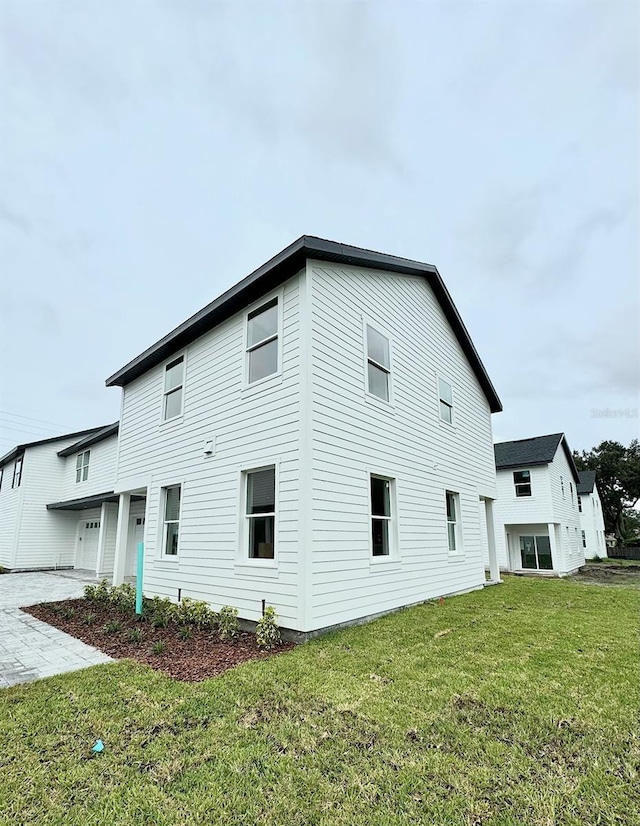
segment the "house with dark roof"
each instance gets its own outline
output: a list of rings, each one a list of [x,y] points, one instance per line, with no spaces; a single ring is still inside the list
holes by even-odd
[[[112,575],[117,521],[117,497],[114,492],[118,430],[118,422],[52,438],[20,444],[0,458],[0,565],[10,570],[39,570],[80,567],[97,575]]]
[[[131,515],[135,497],[144,502],[142,588],[147,595],[204,599],[215,608],[233,604],[245,621],[259,620],[265,604],[275,606],[281,626],[306,635],[440,596],[485,586],[485,556],[493,582],[499,578],[494,540],[493,503],[497,495],[490,415],[501,410],[500,400],[439,272],[431,265],[304,235],[117,371],[106,382],[123,390],[115,486],[119,501],[113,584],[121,583],[132,569]]]
[[[581,540],[583,545],[585,557],[589,559],[597,558],[604,558],[608,556],[602,505],[598,489],[595,471],[579,471],[579,482],[577,487],[578,499],[578,509],[580,514],[581,530]]]
[[[561,576],[571,573],[584,564],[585,552],[581,531],[578,494],[579,476],[566,439],[563,432],[537,437],[495,444],[494,449],[497,477],[498,499],[495,505],[496,525],[496,544],[500,568],[505,571],[534,573]]]

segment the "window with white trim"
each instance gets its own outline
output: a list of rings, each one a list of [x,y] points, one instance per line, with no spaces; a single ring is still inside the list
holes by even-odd
[[[164,381],[163,410],[163,420],[165,421],[181,415],[183,407],[184,373],[184,356],[179,357],[165,366]]]
[[[271,466],[245,472],[245,517],[247,552],[249,559],[258,559],[275,560],[276,484],[276,475],[275,466]]]
[[[392,496],[391,487],[394,480],[371,474],[370,481],[372,557],[384,557],[391,555],[392,531]]]
[[[76,483],[88,480],[90,454],[90,449],[77,455],[76,460]]]
[[[571,481],[570,483],[570,494],[572,505],[573,503],[573,485]]]
[[[445,380],[439,377],[438,382],[440,419],[446,423],[453,424],[453,399],[452,386]]]
[[[175,557],[178,553],[179,531],[181,496],[181,485],[176,485],[163,488],[163,528],[162,551],[163,556],[168,556]]]
[[[580,495],[577,496],[578,509],[581,514],[582,512],[582,499]]]
[[[387,402],[390,400],[390,378],[391,374],[390,351],[390,344],[389,339],[367,324],[366,328],[367,346],[367,392]]]
[[[451,491],[446,491],[446,508],[447,524],[448,546],[449,553],[460,553],[462,549],[461,535],[459,494]]]
[[[23,455],[15,459],[13,478],[12,483],[12,488],[16,488],[20,486],[21,482],[23,466]]]
[[[560,476],[560,482],[562,497],[565,498],[564,480],[562,476]]]
[[[247,384],[252,384],[277,373],[279,364],[279,316],[278,299],[277,297],[247,314],[247,339],[246,343],[247,373]]]
[[[586,537],[586,533],[583,529],[581,532],[582,542],[582,547],[585,548],[587,547]]]
[[[2,488],[2,484],[4,472],[4,466],[2,467],[0,467],[0,491]]]
[[[527,497],[532,495],[531,479],[530,470],[523,470],[521,471],[514,471],[513,475],[516,497]]]

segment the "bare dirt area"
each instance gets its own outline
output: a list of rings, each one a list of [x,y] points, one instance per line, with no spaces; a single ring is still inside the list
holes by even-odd
[[[267,658],[294,647],[293,643],[284,643],[268,651],[259,648],[254,635],[247,632],[241,632],[232,640],[221,640],[216,632],[190,627],[187,639],[183,639],[184,629],[173,624],[163,627],[155,627],[151,622],[138,619],[135,614],[124,614],[114,606],[90,603],[83,599],[72,599],[54,603],[44,603],[22,608],[21,610],[77,638],[116,659],[132,659],[145,664],[178,680],[192,682],[207,679],[247,661]]]
[[[613,586],[617,585],[626,586],[634,586],[640,588],[640,562],[638,563],[628,563],[624,565],[620,565],[597,563],[588,563],[583,566],[578,573],[571,577],[572,580],[592,584]]]

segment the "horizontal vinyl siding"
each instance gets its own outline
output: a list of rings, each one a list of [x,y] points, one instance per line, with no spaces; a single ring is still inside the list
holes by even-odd
[[[606,544],[604,540],[604,523],[600,498],[596,488],[594,488],[593,494],[586,494],[582,495],[582,513],[579,514],[580,518],[581,530],[585,531],[585,535],[587,546],[584,550],[585,558],[591,559],[597,556],[602,557],[607,557]]]
[[[2,486],[0,490],[0,565],[9,568],[14,567],[15,550],[18,539],[20,515],[24,489],[22,485],[16,488],[12,488],[12,483],[15,463],[10,463],[3,468]]]
[[[572,476],[571,470],[563,448],[559,445],[553,461],[550,465],[550,479],[553,516],[553,521],[561,525],[561,551],[562,555],[560,572],[568,572],[584,564],[585,557],[580,537],[580,516],[577,505],[576,484]],[[564,483],[564,496],[562,495],[561,476]],[[570,484],[573,485],[573,498],[570,492]],[[569,535],[567,540],[566,526],[569,528]]]
[[[524,465],[517,468],[497,470],[497,499],[494,506],[497,557],[500,568],[508,570],[512,567],[505,536],[505,526],[540,524],[547,524],[553,521],[549,465],[528,466]],[[530,474],[532,495],[528,497],[516,497],[513,473],[519,470],[529,470]]]
[[[77,453],[58,460],[64,463],[64,486],[59,500],[77,499],[113,490],[116,476],[117,434],[109,438],[90,446],[89,476],[87,480],[76,483],[76,467]]]
[[[101,577],[109,575],[113,573],[118,512],[118,506],[107,502],[106,509],[105,540],[102,562],[98,573]],[[137,503],[132,503],[131,509],[132,513]],[[143,515],[144,513],[144,503],[141,503],[141,509]]]
[[[347,621],[436,596],[480,586],[484,581],[478,492],[494,493],[495,483],[489,406],[425,279],[313,264],[313,351],[312,560],[313,626],[319,627]],[[379,564],[370,562],[369,470],[395,479],[400,558]],[[366,397],[363,317],[392,340],[393,408]],[[465,553],[455,560],[448,554],[444,489],[459,492]],[[440,423],[436,375],[440,374],[453,385],[455,427]]]
[[[124,388],[118,463],[118,490],[129,479],[140,479],[148,488],[145,534],[144,592],[177,598],[178,588],[183,595],[206,600],[216,608],[228,604],[238,608],[242,617],[256,620],[260,616],[262,599],[275,606],[282,625],[297,628],[298,481],[299,403],[299,311],[298,276],[283,287],[282,374],[259,387],[243,388],[245,350],[244,313],[237,314],[187,347],[185,353],[185,379],[182,417],[172,422],[161,423],[164,365],[155,368]],[[279,506],[277,521],[278,568],[265,571],[237,566],[240,470],[277,462],[279,467]],[[160,559],[162,530],[161,487],[182,484],[178,561]],[[205,442],[215,438],[215,452],[211,457],[203,454]]]

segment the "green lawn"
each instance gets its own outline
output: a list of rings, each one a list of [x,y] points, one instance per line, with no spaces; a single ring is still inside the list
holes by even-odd
[[[637,630],[640,592],[630,587],[611,588],[565,581],[509,578],[504,585],[400,612],[363,627],[336,633],[269,660],[247,664],[205,683],[183,685],[133,663],[117,663],[0,692],[0,822],[22,824],[204,824],[415,824],[576,824],[639,824],[640,820],[638,718],[640,679]],[[106,751],[94,757],[89,750],[97,737],[103,739]]]

